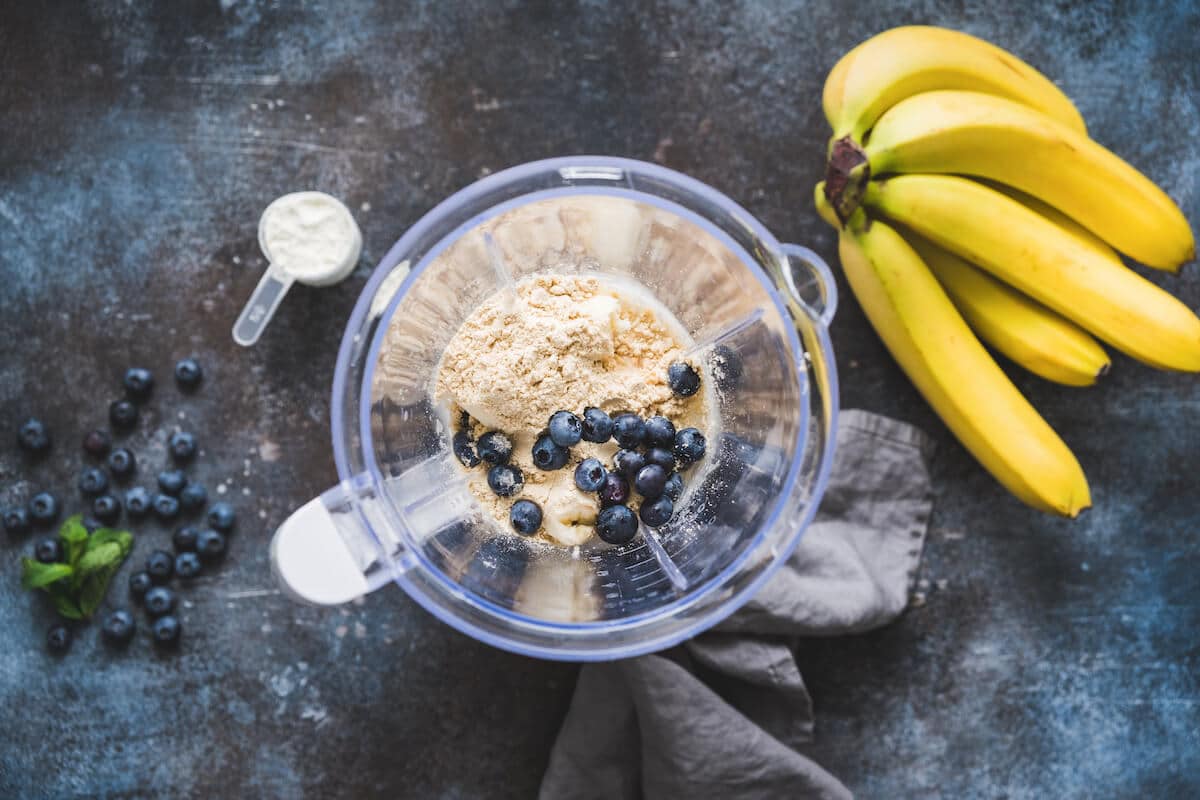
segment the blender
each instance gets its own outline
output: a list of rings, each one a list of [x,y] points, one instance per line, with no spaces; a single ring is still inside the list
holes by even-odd
[[[712,626],[737,609],[790,556],[814,515],[832,468],[837,411],[837,381],[828,327],[836,307],[836,287],[828,268],[811,249],[779,242],[748,212],[710,187],[664,167],[627,159],[581,156],[540,161],[504,170],[465,188],[429,212],[396,243],[373,273],[351,316],[338,354],[331,411],[338,484],[299,509],[278,528],[271,545],[272,568],[282,587],[298,601],[337,605],[394,582],[438,618],[477,639],[514,652],[550,659],[583,661],[629,657],[669,647]],[[637,281],[673,313],[692,339],[687,357],[703,364],[713,384],[717,437],[670,523],[621,547],[594,541],[568,549],[500,529],[476,503],[451,452],[446,411],[433,400],[433,378],[446,345],[475,307],[529,275],[549,270]]]

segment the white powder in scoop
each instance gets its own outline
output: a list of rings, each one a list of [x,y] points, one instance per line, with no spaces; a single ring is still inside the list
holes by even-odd
[[[361,234],[355,222],[343,205],[334,198],[321,192],[297,192],[277,198],[264,213],[260,233],[263,246],[274,264],[290,276],[301,281],[323,281],[340,278],[343,273],[353,268],[361,245]]]

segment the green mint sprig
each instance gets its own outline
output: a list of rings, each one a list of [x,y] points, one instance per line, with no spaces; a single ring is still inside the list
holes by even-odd
[[[22,587],[28,589],[40,589],[48,593],[60,616],[77,620],[91,617],[105,597],[110,581],[132,549],[133,537],[130,532],[101,528],[89,535],[79,514],[64,521],[58,535],[63,547],[65,562],[46,564],[27,557],[22,559]]]

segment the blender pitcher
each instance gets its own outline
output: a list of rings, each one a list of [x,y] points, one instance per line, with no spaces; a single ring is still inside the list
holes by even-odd
[[[827,328],[836,307],[836,286],[823,260],[804,247],[780,244],[745,210],[708,186],[668,169],[630,159],[570,157],[525,164],[483,179],[440,204],[404,235],[378,266],[355,307],[338,353],[331,416],[339,484],[296,511],[277,531],[271,544],[272,568],[284,589],[298,600],[327,605],[343,603],[394,581],[435,616],[479,640],[523,654],[562,660],[597,660],[632,656],[665,648],[712,626],[738,608],[794,550],[825,489],[833,457],[838,387]],[[497,526],[477,505],[450,450],[448,413],[433,398],[434,374],[448,342],[476,306],[530,274],[547,271],[605,275],[639,282],[674,314],[693,340],[687,354],[712,381],[717,436],[668,524],[618,547],[594,539],[573,549],[531,540]]]

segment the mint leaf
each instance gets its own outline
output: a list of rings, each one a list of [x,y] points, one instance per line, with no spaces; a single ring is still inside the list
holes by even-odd
[[[105,569],[115,564],[119,564],[124,558],[119,544],[115,542],[109,542],[94,546],[90,546],[78,562],[77,569],[78,573],[84,578],[95,572]]]
[[[122,559],[128,555],[132,548],[133,536],[127,531],[121,531],[105,528],[100,528],[93,533],[87,542],[87,553],[106,544],[116,544],[120,549]]]
[[[71,577],[74,571],[69,564],[55,563],[47,564],[25,557],[22,561],[22,567],[21,586],[26,589],[36,589],[44,587],[62,579]]]
[[[84,617],[91,617],[105,597],[110,581],[120,565],[120,560],[113,565],[91,573],[83,580],[79,595],[79,608]]]
[[[64,522],[59,531],[59,537],[63,544],[67,563],[74,567],[85,551],[89,537],[86,528],[82,525],[82,515],[74,515]]]
[[[54,584],[47,588],[57,612],[63,617],[76,620],[80,620],[84,618],[78,604],[72,597],[72,593],[65,584]]]
[[[41,589],[49,594],[56,610],[63,617],[80,620],[91,616],[103,601],[112,578],[132,549],[133,537],[129,532],[103,528],[97,530],[90,537],[82,522],[82,515],[75,515],[64,522],[59,531],[59,537],[64,546],[67,563],[43,564],[27,557],[22,560],[22,586],[28,589]]]

